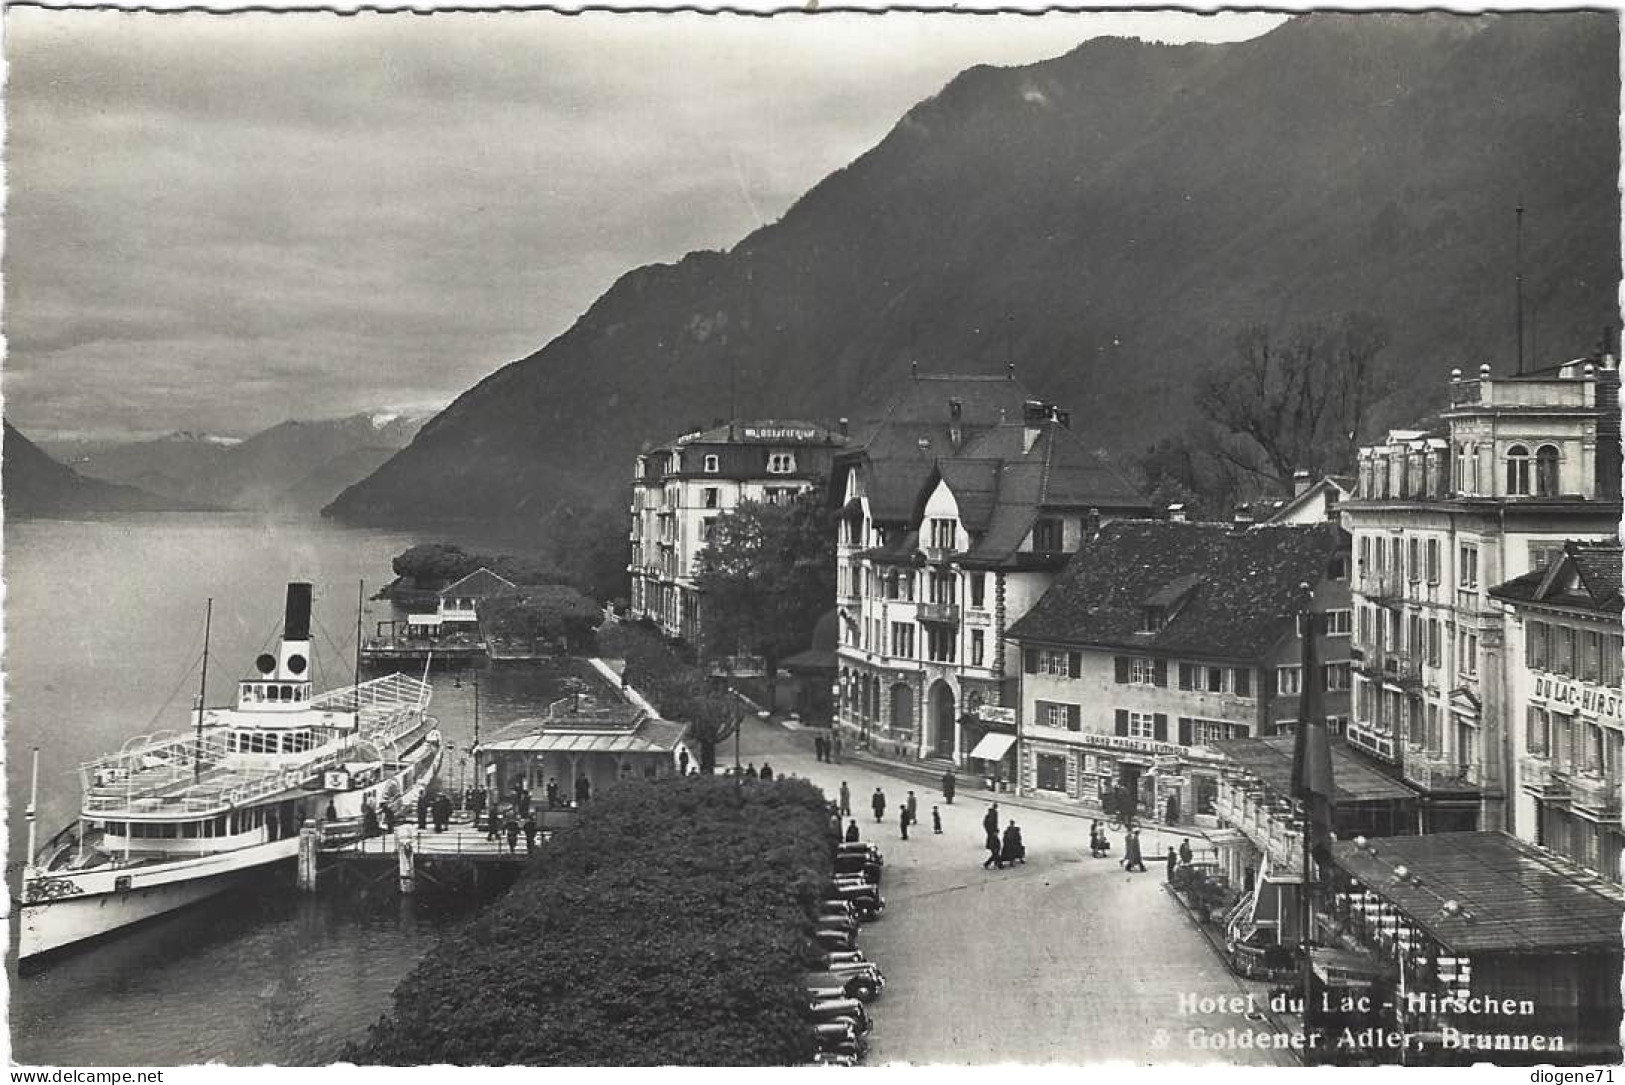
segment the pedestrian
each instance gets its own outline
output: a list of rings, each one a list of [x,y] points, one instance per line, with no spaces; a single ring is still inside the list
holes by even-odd
[[[1122,865],[1126,871],[1146,872],[1141,851],[1141,847],[1138,830],[1130,830],[1125,837],[1125,851]]]
[[[849,787],[846,781],[842,781],[840,785],[839,794],[839,810],[842,815],[846,817],[851,817],[851,796]]]
[[[370,838],[380,834],[379,821],[376,808],[369,798],[364,803],[362,814],[363,837]]]
[[[1180,845],[1178,850],[1178,854],[1180,862],[1185,865],[1190,865],[1193,860],[1193,853],[1188,839],[1184,839]]]
[[[746,777],[753,779],[759,778],[759,773],[753,762],[748,764],[745,773]]]
[[[500,842],[502,823],[499,804],[493,803],[488,811],[486,839]]]
[[[329,798],[324,814],[325,820],[332,821],[337,821],[337,816],[336,807],[332,799]]]
[[[1100,858],[1104,854],[1101,828],[1099,820],[1093,820],[1089,831],[1091,858]]]
[[[817,761],[824,762],[826,751],[825,741],[821,735],[815,735],[814,741],[815,751],[815,757]]]
[[[842,819],[839,813],[832,811],[830,814],[829,823],[831,832],[834,839],[839,842],[842,838],[843,832]]]
[[[550,809],[557,809],[559,804],[559,788],[556,777],[549,777],[546,787],[546,794],[548,805]]]
[[[538,826],[533,814],[527,813],[521,828],[525,837],[527,848],[527,856],[533,855],[538,830]]]
[[[906,806],[907,814],[910,824],[917,824],[917,799],[914,791],[910,789],[907,793]]]
[[[591,781],[584,775],[578,778],[575,784],[576,803],[583,807],[590,801],[591,793]]]
[[[449,822],[453,811],[453,805],[451,799],[443,793],[436,797],[433,807],[433,814],[436,833],[445,832],[449,826]]]
[[[886,798],[882,789],[877,786],[871,800],[871,805],[877,823],[883,821],[884,816],[887,803]]]
[[[833,739],[833,758],[836,763],[840,763],[842,750],[842,740],[840,735],[837,731]]]
[[[426,787],[419,794],[416,805],[417,827],[420,832],[426,829],[430,804],[430,798]]]
[[[504,823],[503,827],[506,837],[509,855],[516,855],[517,844],[520,831],[520,826],[514,815],[510,814]]]
[[[678,757],[679,775],[685,777],[688,773],[688,767],[690,759],[689,755],[686,749],[681,749]]]
[[[1167,850],[1166,859],[1167,878],[1170,883],[1173,881],[1175,871],[1179,863],[1179,854],[1173,846],[1169,846]]]
[[[957,785],[955,775],[950,769],[943,775],[941,787],[945,802],[950,805],[953,803]]]
[[[395,816],[391,807],[386,803],[379,806],[379,820],[382,831],[386,833],[392,832],[395,827]]]
[[[899,821],[901,834],[901,838],[905,841],[909,839],[909,834],[910,818],[906,804],[899,807]]]
[[[1025,850],[1019,826],[1012,820],[1004,831],[1001,849],[1001,857],[1004,862],[1013,865],[1017,863],[1025,864]]]
[[[859,842],[861,837],[859,826],[855,819],[851,819],[849,823],[845,835],[845,842]]]
[[[989,853],[983,864],[984,870],[991,866],[1003,870],[1003,863],[1001,853],[1001,841],[997,831],[990,829],[986,834],[985,845]]]
[[[764,761],[760,774],[760,778],[765,781],[771,781],[773,778],[773,771],[768,763]]]
[[[934,835],[941,835],[943,830],[939,809],[935,804],[932,808],[933,829]]]
[[[523,818],[529,815],[531,803],[531,793],[529,789],[521,788],[518,794],[518,799],[516,806],[519,817]]]
[[[999,829],[997,803],[995,802],[989,806],[983,820],[983,825],[985,833],[997,836]]]

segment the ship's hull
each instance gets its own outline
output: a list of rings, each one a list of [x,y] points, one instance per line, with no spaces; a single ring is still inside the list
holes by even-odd
[[[227,890],[266,866],[296,858],[300,842],[297,835],[216,854],[125,866],[109,866],[77,871],[33,872],[25,880],[23,900],[20,905],[19,960],[25,960],[180,909]],[[409,803],[437,774],[443,749],[437,738],[412,751],[399,772],[391,777],[396,794]],[[354,800],[358,810],[362,795],[355,793],[334,797]]]
[[[299,849],[297,836],[219,854],[166,862],[53,875],[45,874],[28,880],[20,907],[19,960],[24,960],[177,910],[225,891],[266,866],[293,858]]]

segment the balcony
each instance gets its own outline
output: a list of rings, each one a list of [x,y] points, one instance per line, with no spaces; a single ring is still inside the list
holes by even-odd
[[[958,624],[960,620],[960,607],[954,603],[921,602],[917,607],[917,617],[919,621],[949,624]]]
[[[955,551],[952,546],[926,546],[921,548],[927,562],[934,563],[943,563],[951,560]]]
[[[1409,747],[1402,765],[1402,774],[1407,781],[1429,791],[1478,791],[1480,783],[1478,765],[1462,762],[1443,754],[1430,754],[1416,747]]]
[[[1569,791],[1573,807],[1599,818],[1619,822],[1621,814],[1621,781],[1611,780],[1600,774],[1576,773],[1569,777]]]
[[[1521,787],[1535,796],[1549,802],[1569,798],[1569,778],[1564,774],[1555,770],[1549,758],[1543,756],[1525,755],[1518,759],[1518,780]]]

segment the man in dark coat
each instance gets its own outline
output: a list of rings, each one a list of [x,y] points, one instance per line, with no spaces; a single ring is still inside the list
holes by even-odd
[[[910,789],[907,793],[907,797],[905,806],[909,822],[911,824],[917,823],[917,799],[914,791]]]
[[[591,781],[584,775],[577,779],[575,786],[575,793],[577,803],[584,806],[590,801],[591,793]]]
[[[518,814],[521,818],[528,816],[531,804],[531,793],[529,789],[519,789],[516,806]]]
[[[826,747],[824,738],[820,735],[815,735],[814,741],[815,751],[815,759],[820,762],[825,762]]]
[[[773,778],[773,771],[768,763],[764,761],[760,774],[760,778],[765,781],[771,781]]]
[[[686,749],[679,751],[678,761],[679,775],[684,776],[688,775],[689,755]]]
[[[1125,837],[1124,857],[1122,861],[1125,870],[1143,872],[1147,871],[1142,856],[1139,835],[1137,830],[1130,830]]]
[[[506,837],[509,854],[516,854],[518,838],[520,833],[520,824],[511,813],[504,823],[503,827]]]
[[[546,795],[549,808],[556,809],[559,804],[559,788],[556,777],[549,777],[546,787]]]
[[[871,800],[871,804],[877,823],[883,821],[885,811],[887,803],[886,798],[882,789],[877,787]]]
[[[899,820],[902,840],[909,840],[908,832],[910,823],[910,819],[907,807],[908,806],[904,805],[899,807]]]
[[[997,836],[999,829],[999,823],[997,802],[991,804],[986,813],[983,820],[984,831],[989,834]]]
[[[502,822],[499,804],[492,803],[487,812],[487,830],[486,839],[500,841]]]
[[[527,848],[527,855],[533,855],[538,829],[537,822],[532,814],[527,814],[521,827],[525,837]]]
[[[1178,854],[1180,862],[1186,865],[1191,865],[1193,858],[1193,852],[1188,839],[1182,841],[1178,850]]]
[[[753,762],[748,764],[745,772],[745,776],[751,779],[755,779],[759,777],[759,773]]]
[[[1022,839],[1019,827],[1012,820],[1004,831],[1001,849],[1001,859],[1008,864],[1022,863],[1024,866],[1025,854],[1024,843]]]
[[[443,793],[437,796],[433,804],[433,814],[436,833],[445,832],[449,826],[449,822],[453,811],[453,805],[451,799]]]
[[[376,808],[369,799],[363,806],[362,816],[363,836],[369,838],[379,835],[380,829],[378,816]]]
[[[1179,863],[1179,858],[1178,853],[1173,846],[1169,846],[1165,857],[1166,863],[1167,877],[1170,883],[1173,881],[1175,871]]]
[[[430,806],[430,798],[426,787],[419,795],[416,804],[417,828],[421,831],[427,827],[428,817]]]
[[[832,747],[832,753],[834,762],[838,763],[841,761],[842,745],[842,740],[838,732],[833,738]]]
[[[1000,837],[996,829],[989,829],[986,834],[986,841],[985,845],[989,854],[983,865],[984,869],[993,866],[999,869],[1003,869],[1003,861],[1001,851],[1001,842]]]
[[[956,791],[956,778],[951,770],[944,773],[942,780],[942,793],[946,803],[952,805]]]
[[[1095,858],[1103,857],[1105,850],[1105,840],[1099,820],[1091,821],[1090,832],[1090,840],[1091,856]]]
[[[851,813],[851,795],[849,787],[846,781],[842,781],[839,790],[839,807],[840,813],[844,816],[850,817]]]
[[[845,842],[858,842],[860,839],[860,832],[857,821],[853,818],[849,823],[845,835]]]

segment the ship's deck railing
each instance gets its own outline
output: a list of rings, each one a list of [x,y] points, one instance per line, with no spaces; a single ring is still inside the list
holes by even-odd
[[[97,784],[87,777],[82,811],[97,817],[200,815],[225,811],[275,793],[301,786],[316,774],[339,765],[354,756],[355,746],[348,742],[317,756],[288,765],[267,766],[256,771],[218,765],[197,771],[190,764],[157,770],[161,775],[142,774]],[[194,775],[194,782],[188,786],[183,782]]]
[[[357,713],[362,717],[362,730],[368,730],[368,717],[387,718],[402,713],[422,713],[428,708],[433,690],[427,682],[398,673],[326,692],[311,699],[311,707],[321,711]]]

